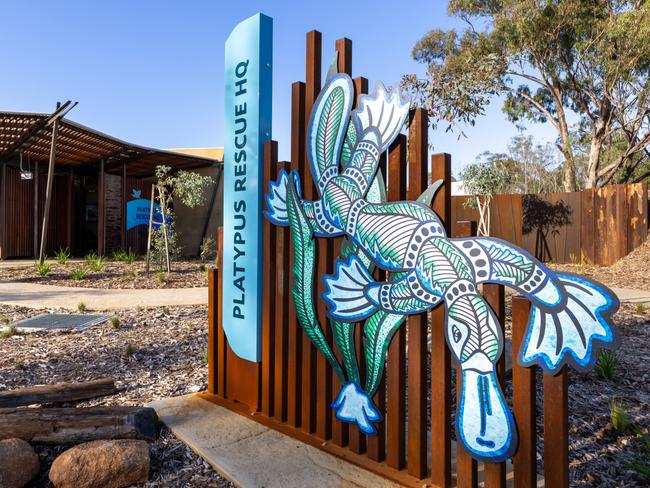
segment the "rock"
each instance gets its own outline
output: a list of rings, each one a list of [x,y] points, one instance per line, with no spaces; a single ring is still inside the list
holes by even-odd
[[[7,439],[0,441],[0,487],[5,488],[22,488],[39,473],[40,469],[39,457],[29,443],[21,439]]]
[[[143,483],[148,480],[150,460],[149,447],[146,441],[132,440],[101,440],[80,444],[62,453],[52,464],[49,475],[50,480],[56,488],[120,488],[134,484]]]

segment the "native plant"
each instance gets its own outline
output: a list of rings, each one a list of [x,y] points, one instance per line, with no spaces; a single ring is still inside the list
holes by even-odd
[[[45,262],[41,263],[37,263],[36,266],[36,270],[39,276],[43,277],[47,277],[51,272],[51,266],[48,262]]]
[[[87,310],[87,307],[85,303],[83,302],[79,302],[77,305],[77,309],[79,312],[83,312]]]
[[[597,362],[594,369],[597,375],[602,379],[610,381],[614,379],[615,369],[618,363],[618,359],[615,351],[603,349],[599,351],[597,358]]]
[[[86,278],[88,273],[87,269],[83,268],[79,268],[81,269],[76,269],[70,272],[70,278],[75,281],[80,281]]]
[[[216,240],[210,236],[206,236],[203,240],[200,249],[200,258],[203,262],[216,258],[217,253]]]
[[[621,434],[631,433],[634,429],[634,425],[631,417],[629,413],[622,404],[616,401],[612,401],[610,404],[610,421],[615,430]]]
[[[66,265],[70,257],[70,252],[69,248],[60,248],[55,254],[55,258],[59,265]]]
[[[194,208],[205,203],[205,191],[215,182],[211,177],[201,175],[195,172],[190,172],[183,170],[173,173],[170,166],[158,165],[155,172],[156,181],[154,195],[157,202],[160,207],[161,221],[159,230],[162,237],[167,272],[170,272],[170,259],[172,255],[170,251],[170,240],[175,233],[173,226],[173,216],[172,209],[175,197],[186,207]],[[151,234],[151,240],[153,244],[155,235]],[[150,250],[148,249],[148,259]]]
[[[11,325],[0,332],[0,339],[5,339],[13,336],[17,334],[17,330],[15,326]]]
[[[88,266],[91,270],[95,272],[99,272],[102,271],[105,266],[107,262],[106,256],[96,257],[95,259],[88,262]]]
[[[473,197],[465,203],[469,206],[478,208],[479,214],[479,220],[477,232],[479,236],[489,236],[490,230],[490,204],[492,197],[496,194],[505,190],[512,180],[512,175],[503,165],[498,162],[489,161],[487,162],[476,162],[465,167],[460,174],[464,190]]]

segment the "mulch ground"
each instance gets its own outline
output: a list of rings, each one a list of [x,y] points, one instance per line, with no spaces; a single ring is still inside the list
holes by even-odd
[[[611,266],[600,266],[585,264],[552,264],[549,266],[557,271],[566,271],[590,277],[609,286],[642,290],[650,290],[650,238],[646,242],[618,262]]]
[[[207,308],[203,307],[170,307],[168,314],[148,309],[116,313],[120,322],[117,328],[108,323],[80,332],[39,332],[0,339],[0,389],[31,385],[112,377],[125,391],[117,395],[83,403],[89,405],[143,404],[156,399],[195,392],[206,388],[207,376],[205,358],[207,339]],[[569,401],[570,421],[570,465],[572,486],[593,487],[648,486],[650,479],[642,477],[643,469],[650,470],[650,375],[646,365],[650,363],[650,312],[638,313],[634,307],[624,306],[615,318],[622,337],[614,379],[610,381],[599,378],[595,372],[570,373]],[[150,481],[146,487],[208,486],[231,486],[167,430],[163,430],[161,438],[152,444],[152,464]],[[44,311],[0,305],[0,322],[13,321],[35,315]],[[620,433],[613,427],[610,416],[612,401],[620,404],[629,415],[630,429]],[[543,473],[542,374],[538,374],[538,468]],[[30,486],[47,486],[47,471],[52,460],[62,448],[37,446],[43,461],[42,477]],[[508,377],[506,395],[511,396],[511,385]]]
[[[133,263],[117,262],[108,260],[100,271],[93,271],[86,262],[70,261],[64,264],[48,261],[51,270],[48,276],[39,276],[35,266],[26,266],[0,269],[0,279],[40,284],[90,288],[119,289],[140,289],[185,288],[202,287],[207,286],[207,277],[206,270],[212,263],[203,263],[197,260],[187,260],[171,261],[171,273],[159,272],[156,266],[151,266],[151,272],[147,273],[145,261],[137,261]],[[72,274],[83,270],[87,273],[83,279],[73,279]]]
[[[80,406],[101,405],[142,405],[153,400],[200,391],[207,387],[206,351],[207,343],[207,306],[193,306],[189,307],[170,307],[168,314],[152,309],[118,312],[119,325],[115,327],[109,322],[80,332],[53,331],[14,335],[0,340],[0,390],[32,385],[96,379],[104,377],[114,378],[117,386],[126,390],[116,395],[79,403]],[[145,487],[228,487],[232,486],[167,430],[163,429],[160,438],[151,445],[151,467],[150,480]],[[31,487],[50,487],[47,476],[52,460],[66,448],[36,445],[42,461],[42,475],[31,483]],[[0,325],[48,311],[0,305]]]

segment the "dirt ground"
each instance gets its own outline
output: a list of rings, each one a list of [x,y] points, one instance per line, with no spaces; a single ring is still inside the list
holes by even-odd
[[[0,338],[0,390],[40,384],[97,379],[104,377],[114,378],[117,386],[126,390],[117,395],[80,403],[78,405],[142,405],[152,400],[199,391],[207,387],[206,353],[207,335],[207,306],[192,307],[170,307],[168,313],[148,309],[120,312],[116,314],[120,324],[107,323],[79,332],[37,332]],[[164,428],[160,437],[151,447],[152,458],[150,480],[144,487],[228,487],[233,486],[213,471],[211,467]],[[29,486],[36,487],[50,487],[47,475],[51,462],[65,447],[36,445],[42,461],[42,474]],[[48,311],[5,306],[0,305],[0,322],[7,323]]]
[[[196,260],[184,260],[172,261],[170,273],[160,272],[156,266],[151,265],[151,271],[147,274],[145,262],[140,260],[130,263],[118,261],[107,260],[100,271],[93,271],[87,262],[69,261],[65,264],[60,264],[54,261],[48,261],[50,272],[47,276],[40,276],[35,266],[7,267],[0,270],[0,279],[50,285],[91,288],[120,289],[146,289],[207,287],[207,279],[206,268],[213,266],[213,262],[206,263]]]
[[[550,267],[558,271],[566,271],[590,277],[611,287],[616,287],[627,288],[650,291],[650,238],[646,242],[624,258],[611,266],[599,266],[584,264],[550,264]]]

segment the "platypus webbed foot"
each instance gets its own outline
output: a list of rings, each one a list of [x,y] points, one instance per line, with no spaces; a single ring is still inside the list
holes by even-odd
[[[551,308],[539,303],[532,306],[526,335],[520,350],[519,361],[524,367],[538,364],[549,373],[553,374],[560,370],[564,364],[569,363],[586,369],[592,362],[596,351],[599,347],[615,348],[617,342],[617,338],[611,317],[619,307],[619,301],[612,291],[600,284],[579,276],[567,274],[556,274],[566,293],[564,306]]]
[[[331,407],[336,410],[336,416],[339,420],[351,423],[356,423],[361,431],[368,435],[376,435],[377,432],[372,422],[377,422],[382,420],[382,416],[373,404],[371,400],[358,384],[351,382],[344,385]]]

